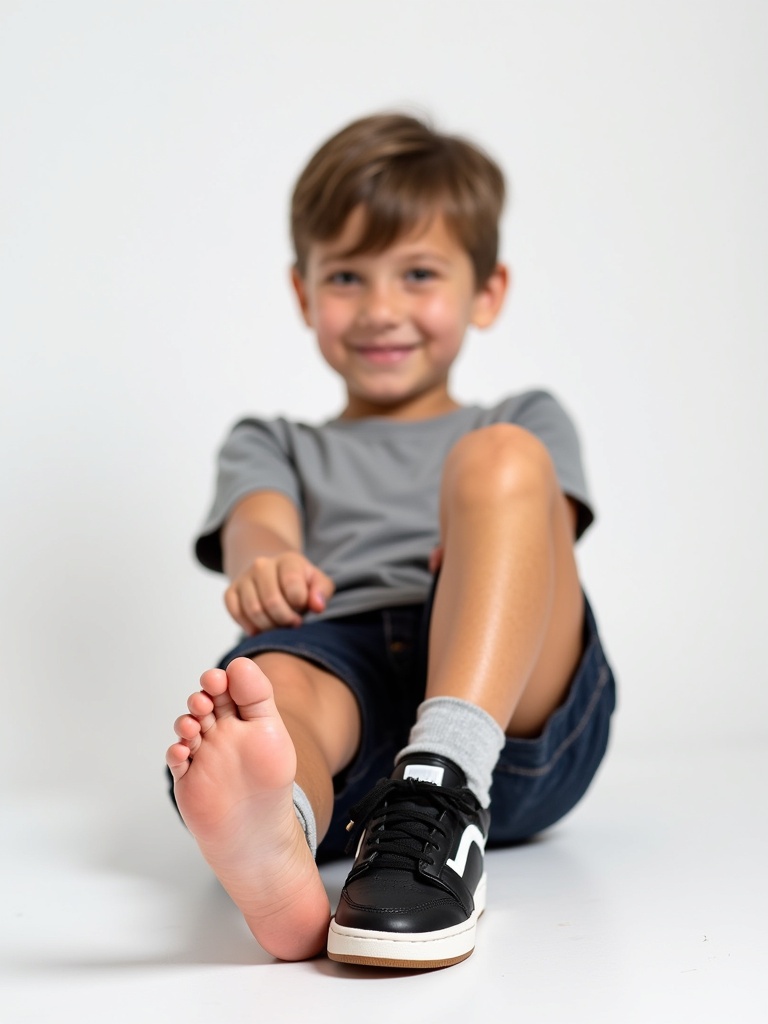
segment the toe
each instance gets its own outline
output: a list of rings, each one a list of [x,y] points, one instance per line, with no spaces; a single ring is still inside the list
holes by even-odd
[[[202,674],[200,682],[203,693],[210,700],[212,707],[205,705],[203,715],[213,714],[214,718],[207,721],[203,731],[207,731],[214,719],[237,715],[237,708],[229,693],[227,673],[220,669],[211,669]],[[203,703],[194,705],[203,709]],[[194,697],[190,697],[191,702]],[[193,713],[197,714],[197,709]]]
[[[203,673],[200,679],[200,685],[202,690],[214,697],[226,693],[228,682],[226,672],[220,669],[210,669]]]
[[[237,716],[237,707],[229,691],[227,676],[225,672],[218,670],[212,670],[203,674],[201,678],[201,685],[203,689],[200,700],[194,696],[190,697],[190,702],[194,702],[194,713],[198,714],[198,707],[208,719],[204,728],[204,732],[215,719]],[[188,702],[188,708],[193,709]],[[222,676],[224,683],[222,687]]]
[[[187,703],[188,710],[196,719],[199,723],[201,732],[204,734],[214,725],[216,720],[214,699],[206,693],[199,691],[190,696]]]
[[[184,743],[174,743],[168,749],[166,753],[166,762],[175,780],[183,777],[190,765],[190,749],[188,745]]]
[[[277,713],[273,700],[273,689],[267,677],[259,667],[250,659],[241,657],[232,661],[228,667],[229,691],[236,704],[240,717],[246,720]]]
[[[182,740],[187,742],[199,736],[201,729],[200,723],[197,718],[190,715],[183,715],[176,719],[174,726],[174,730],[177,736]]]
[[[213,700],[208,693],[200,691],[196,691],[188,697],[187,706],[190,713],[199,719],[212,712],[214,707]]]

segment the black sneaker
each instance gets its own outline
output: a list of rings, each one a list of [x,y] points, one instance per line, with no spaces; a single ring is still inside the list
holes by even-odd
[[[353,825],[364,827],[354,862],[329,929],[328,954],[333,961],[400,968],[434,968],[452,965],[466,959],[474,949],[477,920],[485,907],[486,880],[483,861],[490,816],[466,785],[466,779],[456,764],[435,755],[411,755],[397,766],[391,778],[380,781],[368,796],[352,809]]]

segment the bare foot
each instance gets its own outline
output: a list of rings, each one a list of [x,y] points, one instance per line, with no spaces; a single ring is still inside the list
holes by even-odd
[[[175,795],[182,816],[205,858],[241,912],[256,939],[271,954],[285,960],[301,960],[318,954],[325,946],[330,915],[329,901],[293,806],[292,787],[296,770],[295,748],[274,703],[272,687],[264,673],[249,659],[237,658],[225,670],[210,670],[201,677],[202,692],[191,694],[188,703],[190,713],[178,719],[174,728],[181,741],[170,746],[166,759],[175,780]]]

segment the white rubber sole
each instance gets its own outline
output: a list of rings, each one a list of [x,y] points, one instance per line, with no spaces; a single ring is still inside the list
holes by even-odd
[[[479,883],[474,897],[475,909],[469,920],[457,926],[428,933],[398,933],[357,929],[338,925],[334,917],[330,924],[327,952],[330,959],[340,962],[373,966],[419,969],[435,968],[453,965],[469,957],[474,950],[477,921],[485,909],[487,882],[485,873]]]

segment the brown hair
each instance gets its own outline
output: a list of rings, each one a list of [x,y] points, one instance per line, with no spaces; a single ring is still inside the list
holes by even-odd
[[[477,146],[461,138],[438,133],[421,120],[402,114],[380,114],[356,120],[325,142],[312,157],[296,183],[291,204],[291,229],[298,273],[305,275],[310,243],[337,238],[352,210],[362,203],[366,213],[365,229],[349,256],[383,251],[397,239],[415,228],[424,218],[442,212],[449,228],[471,257],[477,286],[484,284],[496,266],[499,240],[498,225],[505,194],[504,176],[495,162]]]

